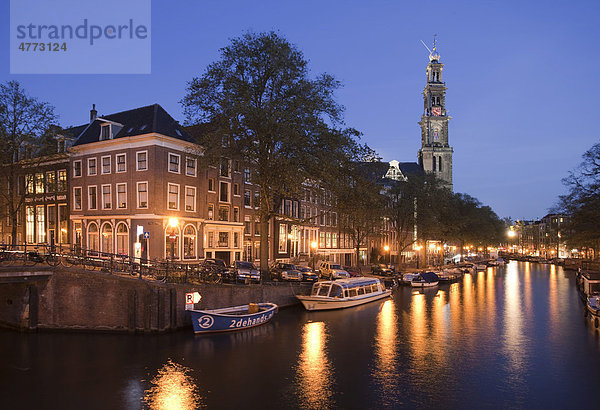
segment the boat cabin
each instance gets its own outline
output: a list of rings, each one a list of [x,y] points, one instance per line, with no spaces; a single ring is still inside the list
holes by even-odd
[[[320,282],[316,282],[313,286],[311,296],[327,297],[337,299],[357,297],[368,295],[375,293],[381,293],[383,288],[379,280],[375,278],[360,278],[360,280],[354,279],[341,280]]]
[[[600,272],[595,271],[593,272],[591,271],[581,272],[580,281],[580,288],[583,293],[588,296],[595,294],[600,293]]]

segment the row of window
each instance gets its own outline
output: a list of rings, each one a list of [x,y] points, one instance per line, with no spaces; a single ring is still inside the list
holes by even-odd
[[[37,194],[61,192],[65,192],[67,189],[67,175],[66,170],[53,171],[55,170],[42,173],[28,174],[25,178],[26,194]]]
[[[25,213],[26,229],[25,234],[27,243],[49,243],[53,241],[56,243],[68,243],[68,219],[67,204],[59,204],[58,206],[54,205],[47,205],[25,206]]]
[[[98,167],[100,167],[100,174],[104,175],[113,173],[112,163],[113,159],[112,155],[100,156],[100,164],[98,164],[98,159],[95,157],[87,159],[87,176],[93,176],[98,175]],[[174,173],[181,173],[181,155],[172,153],[168,153],[168,171]],[[114,154],[115,164],[114,173],[120,173],[127,172],[127,153]],[[139,151],[135,153],[136,161],[136,171],[144,171],[148,170],[148,151]],[[195,177],[197,173],[197,158],[185,156],[185,175]],[[82,160],[77,160],[73,162],[73,177],[80,177],[83,175]]]
[[[148,209],[148,182],[145,181],[136,183],[137,201],[137,209]],[[105,184],[100,186],[101,204],[101,209],[108,210],[113,209],[113,205],[112,184]],[[116,209],[127,209],[128,205],[127,200],[127,183],[115,183],[116,201]],[[88,203],[88,210],[98,210],[98,186],[92,185],[87,187]],[[82,210],[82,187],[73,187],[73,210]],[[195,202],[195,187],[194,189],[194,204]]]

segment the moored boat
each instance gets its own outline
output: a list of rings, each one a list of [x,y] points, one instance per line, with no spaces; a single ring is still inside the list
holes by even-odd
[[[405,285],[410,285],[413,279],[419,275],[418,271],[413,273],[406,273],[402,274],[401,279],[400,281],[399,279],[399,283]]]
[[[478,263],[480,264],[474,264],[473,266],[473,270],[476,271],[483,271],[487,269],[487,265],[483,263]]]
[[[600,317],[600,295],[596,294],[587,298],[586,307],[587,305],[588,312],[596,318]]]
[[[264,324],[271,320],[278,309],[277,305],[273,303],[249,303],[251,304],[210,310],[189,310],[191,316],[193,328],[195,333],[204,333],[228,331],[240,330]]]
[[[412,279],[411,284],[412,287],[430,287],[438,285],[439,281],[439,277],[436,273],[432,272],[423,272],[416,277]]]
[[[296,296],[307,310],[311,311],[320,310],[340,309],[360,305],[390,296],[392,291],[384,287],[378,278],[357,277],[355,278],[341,279],[333,281],[325,281],[314,283],[309,296],[299,295]]]

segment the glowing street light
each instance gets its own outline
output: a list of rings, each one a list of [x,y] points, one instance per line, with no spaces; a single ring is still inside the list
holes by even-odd
[[[171,234],[170,232],[169,238],[171,242],[171,249],[170,253],[172,263],[174,260],[175,245],[176,237],[176,230],[179,224],[179,220],[175,217],[171,217],[168,221],[168,225],[171,229]]]
[[[315,269],[315,256],[318,245],[319,244],[315,241],[313,241],[310,243],[310,247],[312,251],[312,265],[313,272]]]

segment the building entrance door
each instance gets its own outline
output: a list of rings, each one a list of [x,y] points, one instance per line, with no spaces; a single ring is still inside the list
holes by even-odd
[[[224,260],[225,262],[228,266],[231,264],[230,253],[229,251],[216,251],[215,254],[215,258]]]

